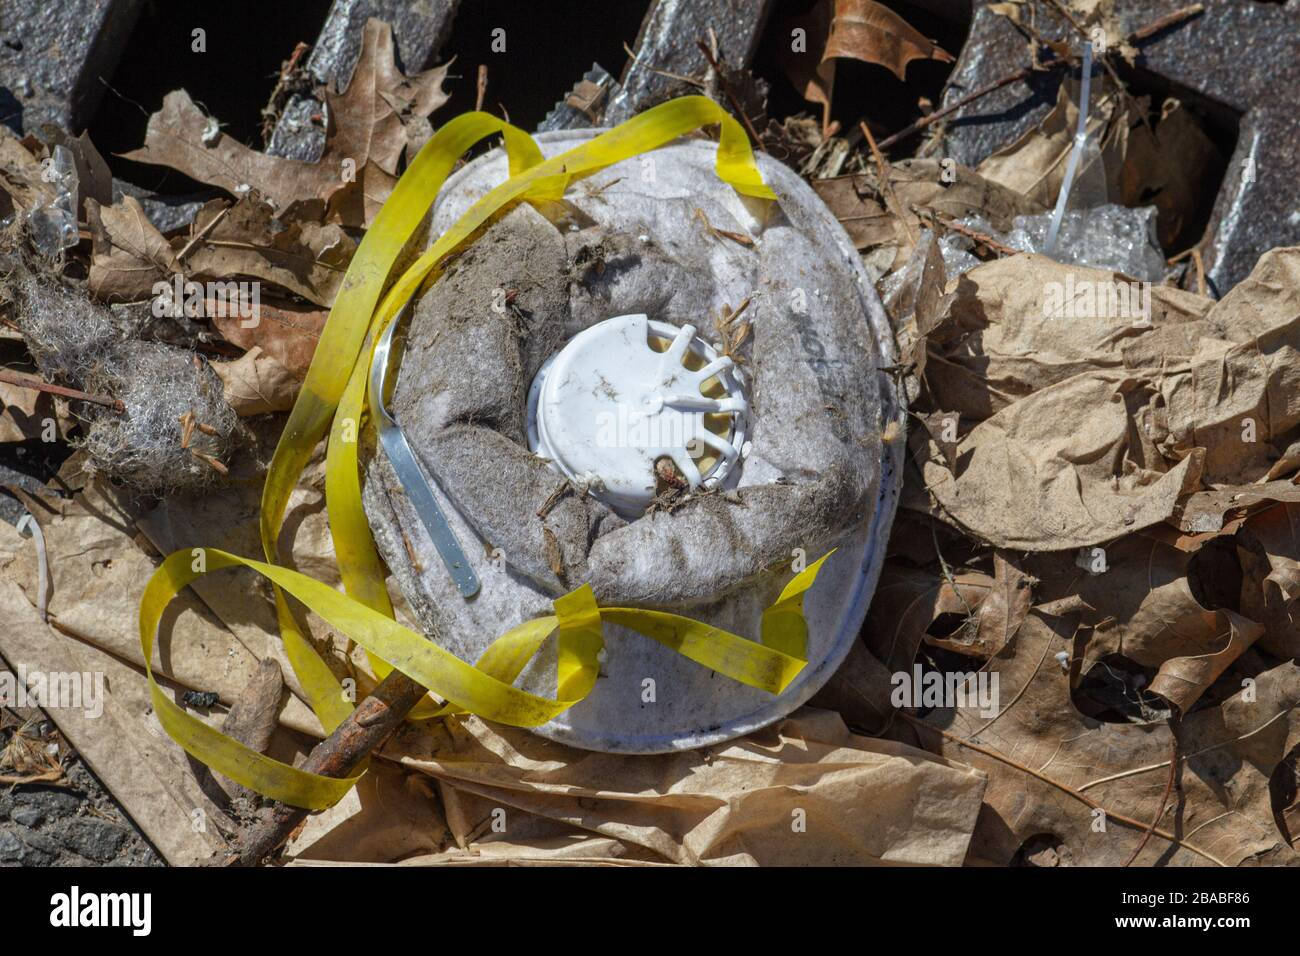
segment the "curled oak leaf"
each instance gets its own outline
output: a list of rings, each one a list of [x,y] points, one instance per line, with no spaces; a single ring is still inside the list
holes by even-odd
[[[943,62],[953,62],[953,57],[910,25],[899,15],[875,0],[836,0],[829,34],[822,59],[845,57],[885,66],[901,80],[905,79],[906,66],[914,59],[933,59]]]
[[[821,105],[823,110],[823,130],[827,127],[835,77],[836,58],[849,58],[883,66],[902,80],[908,63],[916,59],[932,59],[951,63],[954,58],[911,26],[899,15],[875,0],[821,0],[807,15],[790,21],[791,31],[803,31],[804,42],[784,55],[784,68],[791,81],[807,101]]]
[[[274,359],[263,354],[260,348],[255,346],[238,359],[230,362],[212,362],[211,366],[223,384],[223,399],[242,417],[287,410],[292,407],[302,382]]]

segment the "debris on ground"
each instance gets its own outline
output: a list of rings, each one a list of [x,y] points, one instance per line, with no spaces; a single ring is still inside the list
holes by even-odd
[[[897,337],[899,362],[884,369],[908,399],[902,498],[868,617],[846,661],[805,707],[757,731],[717,745],[652,756],[591,752],[465,714],[406,721],[371,755],[369,773],[342,801],[296,827],[277,861],[450,865],[879,864],[1035,866],[1295,865],[1300,858],[1300,625],[1300,212],[1294,208],[1296,118],[1266,91],[1295,69],[1274,38],[1300,30],[1296,5],[1150,0],[976,0],[970,18],[932,3],[816,0],[792,14],[765,0],[652,5],[627,71],[616,76],[596,62],[556,81],[526,127],[570,131],[615,124],[678,94],[704,94],[736,115],[757,149],[801,175],[855,248]],[[235,135],[194,89],[160,88],[130,150],[99,150],[86,130],[93,104],[52,81],[31,94],[8,76],[27,56],[0,61],[0,77],[32,114],[0,128],[0,647],[0,690],[39,674],[102,677],[99,706],[0,706],[0,864],[193,864],[238,858],[241,838],[275,811],[262,797],[195,762],[165,734],[143,676],[137,617],[142,587],[167,553],[214,548],[260,559],[260,488],[357,249],[405,169],[464,94],[498,116],[532,104],[482,65],[447,56],[457,26],[448,14],[422,34],[409,21],[356,23],[336,4],[329,20],[343,47],[290,43],[254,116],[258,135]],[[300,764],[326,735],[280,641],[275,592],[258,577],[231,572],[196,579],[165,616],[153,671],[178,705],[260,753]],[[286,564],[340,590],[321,446],[291,494],[279,549]],[[365,699],[382,677],[368,656],[315,613],[295,604],[289,613],[332,673]],[[741,366],[768,312],[760,288],[694,324]],[[688,197],[682,213],[716,259],[756,257],[761,244]],[[533,320],[524,287],[535,259],[504,252],[503,327]],[[545,526],[501,529],[540,554],[535,577],[564,579],[564,542]],[[613,288],[626,258],[669,256],[646,240],[575,256]],[[613,181],[528,219],[579,234]],[[579,507],[588,489],[547,476],[539,521]],[[684,478],[668,459],[651,509],[657,521],[682,508]],[[390,582],[396,620],[410,627],[423,617]],[[1083,43],[1092,43],[1089,105],[1081,118]],[[811,807],[824,824],[803,834],[789,823]],[[429,244],[430,213],[398,267]],[[863,75],[890,93],[877,104],[859,94]],[[452,442],[476,428],[472,409],[456,419]],[[1237,34],[1257,42],[1236,61],[1227,43]],[[460,286],[451,281],[426,297],[427,309]]]

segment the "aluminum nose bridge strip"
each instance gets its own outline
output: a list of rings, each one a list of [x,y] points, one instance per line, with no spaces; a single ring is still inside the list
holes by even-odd
[[[431,481],[420,464],[397,421],[385,405],[385,391],[394,334],[397,327],[410,313],[412,303],[408,301],[401,314],[389,324],[376,345],[370,369],[368,394],[370,415],[382,445],[402,487],[421,520],[461,595],[468,599],[480,591],[480,582],[434,494]]]

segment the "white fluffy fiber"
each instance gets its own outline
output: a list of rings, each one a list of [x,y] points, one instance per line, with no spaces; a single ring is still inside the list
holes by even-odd
[[[72,402],[72,409],[85,425],[83,445],[92,456],[94,469],[143,491],[160,492],[204,486],[221,475],[195,452],[226,462],[232,450],[240,423],[224,398],[216,375],[190,351],[158,343],[141,341],[109,311],[89,299],[83,292],[61,281],[37,275],[19,261],[6,262],[10,288],[15,292],[16,320],[42,373],[57,383],[122,400],[125,412],[84,402]],[[213,433],[194,428],[187,447],[182,447],[182,419],[188,411]]]

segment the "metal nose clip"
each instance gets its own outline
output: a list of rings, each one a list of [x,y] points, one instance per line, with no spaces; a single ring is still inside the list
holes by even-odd
[[[383,447],[401,484],[462,596],[469,599],[480,591],[480,581],[469,562],[433,493],[430,480],[425,474],[399,425],[385,406],[384,393],[394,331],[410,307],[409,303],[402,313],[390,323],[376,345],[370,370],[369,389],[369,410]]]

